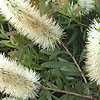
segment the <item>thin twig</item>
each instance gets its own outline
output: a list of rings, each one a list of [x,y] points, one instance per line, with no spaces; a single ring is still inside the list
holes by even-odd
[[[75,19],[72,19],[78,24],[86,27],[88,25],[83,24]]]
[[[41,86],[41,89],[46,89],[44,90],[52,91],[56,92],[63,93],[76,96],[86,98],[94,100],[96,99],[92,96],[88,96],[79,94],[72,92],[70,92],[62,90],[58,90],[50,88],[43,86]]]
[[[74,57],[71,55],[70,55],[76,65],[80,72],[82,77],[83,77],[85,83],[87,83],[87,81],[84,74],[81,69]],[[60,44],[65,48],[66,52],[69,52],[67,53],[71,54],[67,47],[62,43]]]

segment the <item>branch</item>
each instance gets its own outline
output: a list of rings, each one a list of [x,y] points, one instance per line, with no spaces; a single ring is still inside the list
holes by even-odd
[[[72,59],[76,65],[80,72],[82,77],[83,77],[85,83],[87,83],[87,81],[84,74],[81,69],[74,57],[71,55],[70,55]],[[67,47],[62,43],[60,44],[65,48],[66,52],[69,52],[67,53],[71,54]]]
[[[83,24],[75,19],[73,19],[77,24],[87,27],[88,25]]]
[[[70,92],[62,90],[58,90],[50,88],[43,86],[41,86],[41,89],[46,89],[44,90],[52,91],[56,92],[63,93],[76,96],[86,98],[90,99],[94,99],[94,100],[96,99],[92,96],[88,96],[79,94],[72,92]]]

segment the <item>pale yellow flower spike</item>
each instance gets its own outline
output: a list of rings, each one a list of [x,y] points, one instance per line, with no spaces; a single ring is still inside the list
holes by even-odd
[[[87,46],[85,47],[87,47],[86,62],[86,68],[88,73],[88,77],[89,76],[91,81],[96,81],[98,86],[99,84],[100,86],[100,23],[98,23],[94,18],[93,22],[92,26],[91,24],[88,30],[88,39]]]
[[[36,72],[32,72],[34,71],[27,69],[29,68],[26,68],[19,64],[18,66],[16,62],[17,61],[10,60],[10,59],[5,57],[4,55],[0,54],[0,92],[2,92],[9,95],[10,96],[14,97],[15,98],[27,99],[30,98],[34,98],[37,96],[36,92],[37,93],[40,86],[39,77],[40,79],[39,75],[36,74]]]
[[[41,16],[39,10],[38,11],[34,5],[32,8],[29,2],[29,0],[25,1],[27,0],[0,0],[0,3],[1,13],[7,18],[5,19],[9,20],[12,25],[14,25],[15,28],[19,30],[20,34],[25,35],[23,36],[27,36],[27,38],[33,41],[34,41],[35,44],[39,44],[39,47],[40,45],[43,49],[47,48],[45,49],[51,49],[55,48],[55,46],[57,42],[57,40],[60,44],[60,39],[63,34],[63,31],[57,23],[56,25],[56,22],[51,19],[53,18],[49,19],[48,20],[47,15],[45,15]]]

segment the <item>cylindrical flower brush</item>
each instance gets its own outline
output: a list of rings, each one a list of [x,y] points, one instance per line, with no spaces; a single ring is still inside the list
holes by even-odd
[[[5,57],[4,55],[0,54],[0,91],[6,94],[15,98],[27,99],[30,98],[34,98],[38,95],[35,93],[37,93],[40,86],[40,85],[39,78],[40,80],[39,74],[38,76],[35,71],[34,73],[30,68],[30,70],[27,68],[26,68],[19,64],[19,65],[15,62],[17,61],[11,60],[10,59]]]
[[[28,0],[27,1],[25,0],[0,0],[0,4],[1,12],[6,18],[23,36],[27,36],[27,38],[33,41],[34,41],[35,44],[39,44],[39,47],[40,45],[43,49],[47,48],[45,49],[51,49],[55,48],[55,46],[57,43],[58,41],[60,44],[60,39],[63,34],[63,29],[61,29],[59,25],[58,25],[55,20],[54,22],[52,18],[50,19],[48,19],[47,15],[45,15],[41,16],[39,10],[38,11],[34,5],[32,8]]]
[[[99,84],[100,86],[100,23],[98,22],[94,19],[93,22],[92,26],[91,24],[88,30],[88,39],[86,47],[87,47],[86,62],[86,68],[88,73],[88,77],[89,76],[91,81],[96,81],[98,86]]]
[[[95,9],[96,0],[78,0],[79,7],[80,6],[83,8],[81,12],[80,11],[80,15],[89,14],[89,12]]]

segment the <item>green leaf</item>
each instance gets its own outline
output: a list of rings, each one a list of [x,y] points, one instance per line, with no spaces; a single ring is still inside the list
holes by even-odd
[[[62,51],[58,48],[56,48],[49,58],[50,59],[52,59],[58,55],[64,53],[64,51]]]
[[[79,32],[76,30],[73,32],[73,34],[67,44],[68,45],[70,45],[76,38]]]
[[[63,8],[63,4],[62,3],[60,0],[56,0],[59,6]]]
[[[62,88],[63,84],[62,86],[62,81],[60,77],[57,77],[56,82],[57,85],[59,89],[63,89]]]
[[[73,42],[73,56],[75,56],[77,52],[77,48],[78,50],[77,45],[77,40],[76,40],[74,41]]]
[[[59,100],[74,100],[73,98],[75,97],[73,95],[69,95],[67,94],[62,96],[61,96]],[[78,99],[74,99],[76,100]],[[67,98],[68,99],[66,99],[66,98]]]
[[[52,3],[51,3],[54,8],[59,12],[64,15],[66,15],[66,12],[59,7]]]
[[[45,84],[49,87],[51,87],[58,90],[60,89],[55,85],[50,82],[48,82]]]
[[[27,49],[27,51],[28,55],[27,53],[28,59],[28,64],[31,69],[32,61],[33,63],[32,58],[32,50]]]
[[[47,100],[47,96],[44,92],[44,95],[39,98],[38,100]]]
[[[63,27],[66,29],[71,29],[77,26],[80,26],[77,24],[71,24],[68,26]]]
[[[8,42],[9,41],[3,40],[3,43],[7,46],[13,48],[15,48],[15,46]]]
[[[78,93],[83,94],[84,92],[84,86],[82,82],[83,81],[78,81],[75,85],[75,89],[76,89]]]
[[[81,61],[85,59],[86,53],[86,49],[85,47],[81,53],[79,61],[80,64],[81,62]]]
[[[8,39],[8,37],[6,35],[0,34],[0,38],[4,39]]]
[[[14,40],[12,36],[10,36],[10,40],[12,45],[14,45]]]
[[[24,39],[26,38],[20,35],[21,34],[17,34],[12,36],[14,37],[14,38],[19,45],[23,45],[27,43],[28,42]]]
[[[52,98],[50,92],[48,90],[47,94],[47,98],[48,100],[52,100]]]
[[[55,99],[53,100],[58,100],[60,99],[53,95],[51,96]]]
[[[58,61],[48,61],[50,62],[46,62],[42,64],[42,67],[51,68],[52,68],[52,72],[55,72],[55,70],[58,74],[59,70],[62,71],[67,75],[73,75],[71,76],[76,75],[80,75],[80,73],[77,67],[76,67],[71,63],[67,61],[66,62]]]
[[[3,35],[5,35],[5,31],[2,23],[1,24],[1,29],[0,30]]]
[[[45,54],[49,55],[53,54],[54,50],[51,50],[49,51],[45,49],[41,49],[43,50],[40,50],[40,52]]]
[[[8,56],[9,54],[10,56],[15,54],[17,51],[16,50],[14,51],[8,52]]]
[[[66,62],[68,63],[70,62],[62,58],[58,57],[58,60],[62,62]]]
[[[22,56],[21,55],[21,51],[22,53],[21,49],[17,50],[16,52],[16,50],[8,53],[8,56],[9,54],[11,58],[14,58]]]

